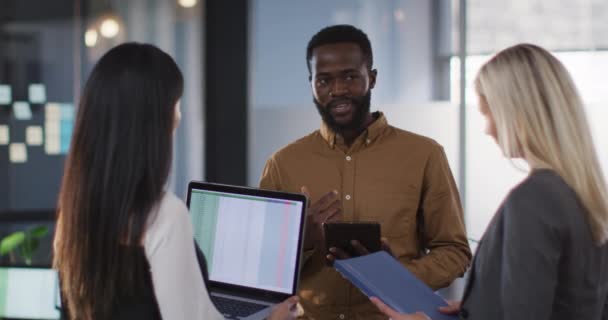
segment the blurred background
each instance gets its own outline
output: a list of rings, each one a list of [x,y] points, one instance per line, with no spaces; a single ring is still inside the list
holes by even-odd
[[[311,36],[320,29],[331,24],[353,24],[366,32],[371,39],[378,76],[377,85],[372,94],[372,110],[384,111],[392,125],[434,138],[444,146],[465,206],[467,228],[473,248],[506,193],[526,175],[526,168],[521,162],[504,160],[495,142],[483,134],[483,120],[478,113],[471,82],[480,66],[495,52],[516,43],[531,42],[551,50],[569,69],[582,95],[602,166],[608,166],[608,151],[600,146],[608,144],[608,129],[601,124],[608,116],[608,1],[602,0],[543,1],[539,0],[310,0],[306,1],[260,0],[223,1],[219,0],[0,0],[0,241],[0,312],[0,318],[57,318],[52,296],[53,276],[49,271],[56,201],[80,92],[93,65],[109,48],[126,41],[153,43],[173,56],[185,75],[185,89],[182,101],[183,121],[176,135],[173,167],[169,188],[184,199],[188,181],[197,180],[256,186],[266,159],[280,147],[318,128],[321,121],[313,104],[304,51]],[[40,295],[40,310],[32,307],[32,291]]]

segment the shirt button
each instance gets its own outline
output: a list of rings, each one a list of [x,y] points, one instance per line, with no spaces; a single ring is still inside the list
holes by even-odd
[[[366,144],[370,144],[371,142],[371,140],[370,139],[366,139]]]
[[[350,195],[346,195],[345,198],[346,200],[350,200],[351,198],[351,196]]]
[[[346,156],[346,160],[349,161],[351,161],[352,160],[351,156]]]
[[[345,315],[344,314],[340,314],[339,317],[341,319],[345,319]]]

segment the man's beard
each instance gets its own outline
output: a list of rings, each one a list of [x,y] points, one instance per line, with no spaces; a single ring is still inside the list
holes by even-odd
[[[324,122],[330,129],[336,133],[341,134],[345,132],[359,130],[363,128],[366,118],[370,111],[371,97],[371,90],[369,90],[364,96],[348,98],[344,97],[332,99],[326,106],[321,105],[313,96],[313,101]],[[336,121],[331,114],[330,110],[335,104],[344,102],[347,99],[352,105],[354,110],[353,112],[353,116],[350,122],[342,124],[336,122]]]

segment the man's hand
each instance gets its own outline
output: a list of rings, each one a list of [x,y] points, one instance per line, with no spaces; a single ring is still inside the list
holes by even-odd
[[[327,263],[332,266],[335,260],[347,259],[352,257],[347,252],[339,248],[336,247],[332,247],[328,249],[329,253],[326,256]],[[357,255],[358,256],[362,256],[366,255],[371,252],[357,240],[351,240],[351,245]],[[383,251],[385,251],[394,257],[394,255],[390,246],[387,239],[383,237],[381,240],[381,247]]]
[[[375,306],[383,313],[391,319],[394,320],[431,320],[427,315],[421,312],[417,312],[413,314],[401,314],[391,308],[377,298],[373,297],[370,299]]]
[[[298,315],[297,308],[297,304],[299,300],[298,296],[293,296],[279,304],[274,307],[272,312],[267,319],[270,320],[294,320]]]
[[[322,228],[322,224],[325,222],[338,221],[342,218],[342,213],[341,202],[337,191],[334,190],[329,192],[322,196],[319,200],[308,207],[306,215],[306,230],[304,240],[305,241],[304,246],[305,249],[311,249],[315,247],[324,248],[324,238]],[[308,189],[304,186],[301,190],[309,199],[310,198]]]
[[[382,250],[388,253],[392,256],[395,257],[395,255],[393,252],[392,248],[391,248],[387,238],[383,237],[381,239],[381,246]]]
[[[350,254],[342,249],[337,247],[332,247],[328,249],[329,253],[326,256],[327,263],[331,266],[335,260],[339,260],[351,258]],[[361,256],[369,254],[369,250],[358,241],[356,240],[351,240],[350,242],[351,246],[356,254],[356,256]]]

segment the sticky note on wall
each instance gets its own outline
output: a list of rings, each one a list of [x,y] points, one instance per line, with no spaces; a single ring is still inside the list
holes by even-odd
[[[60,154],[61,150],[61,105],[57,103],[47,103],[45,109],[45,152],[50,155],[56,155]]]
[[[12,91],[10,86],[6,85],[0,84],[0,105],[10,105],[12,101]]]
[[[72,104],[62,104],[60,127],[61,132],[60,135],[60,153],[67,154],[71,140],[73,129],[74,115],[75,111]]]
[[[47,103],[46,106],[45,117],[47,121],[59,121],[61,117],[61,107],[59,103]]]
[[[15,101],[13,104],[13,112],[16,119],[21,120],[31,120],[32,116],[32,114],[30,106],[28,102],[20,101]]]
[[[10,141],[10,131],[8,125],[0,125],[0,145],[8,145]]]
[[[27,149],[25,144],[23,143],[13,143],[9,145],[9,158],[10,162],[15,163],[23,163],[27,162]]]
[[[31,146],[38,146],[42,145],[43,141],[43,132],[42,127],[38,126],[28,126],[26,129],[26,143]]]
[[[42,84],[30,84],[28,88],[29,99],[29,103],[42,104],[46,103],[46,90],[44,85]]]
[[[48,139],[47,137],[45,145],[45,152],[49,155],[59,155],[61,150],[59,139]]]
[[[73,104],[65,103],[47,103],[45,109],[45,125],[44,129],[45,135],[45,152],[50,155],[67,154],[71,141],[73,130],[75,114],[75,109]]]

